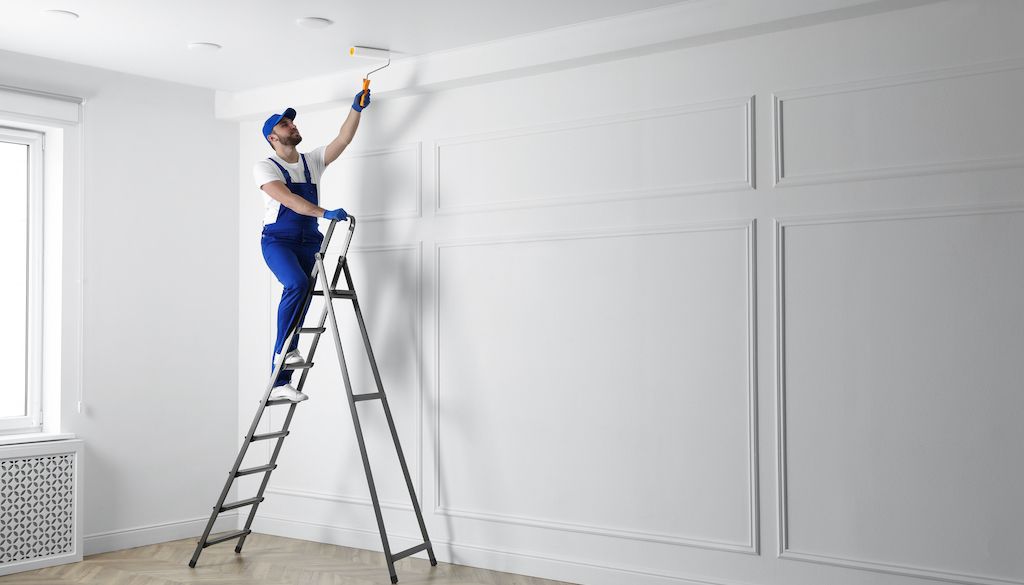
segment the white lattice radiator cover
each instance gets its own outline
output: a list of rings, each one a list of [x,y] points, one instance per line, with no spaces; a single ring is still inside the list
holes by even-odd
[[[82,560],[82,547],[79,514],[82,441],[77,440],[47,442],[0,446],[0,575]]]

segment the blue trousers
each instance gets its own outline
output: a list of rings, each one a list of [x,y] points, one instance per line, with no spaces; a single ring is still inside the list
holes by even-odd
[[[293,327],[297,327],[303,322],[305,315],[303,304],[310,288],[313,284],[310,276],[315,264],[315,255],[319,250],[323,236],[317,232],[303,232],[279,235],[265,233],[261,240],[263,255],[268,266],[284,288],[278,310],[276,338],[274,348],[274,355],[282,353],[284,342]],[[274,383],[275,387],[290,383],[293,370],[283,370]],[[296,349],[298,345],[298,335],[295,335],[286,351]]]

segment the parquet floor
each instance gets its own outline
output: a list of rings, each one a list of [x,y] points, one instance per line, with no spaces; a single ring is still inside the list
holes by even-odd
[[[214,585],[391,585],[383,553],[254,533],[247,540],[243,554],[235,554],[231,542],[213,546],[203,552],[196,569],[190,569],[187,564],[195,547],[195,538],[89,556],[82,562],[0,577],[0,585],[168,585],[191,584]],[[395,563],[400,585],[569,585],[565,583],[438,562],[437,567],[430,567],[428,560],[410,557]]]

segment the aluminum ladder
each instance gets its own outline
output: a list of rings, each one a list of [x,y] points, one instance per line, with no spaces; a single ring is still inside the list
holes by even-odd
[[[259,505],[263,502],[270,475],[277,467],[277,462],[284,440],[290,433],[289,427],[297,404],[286,399],[269,400],[273,385],[282,369],[303,370],[296,389],[301,392],[306,381],[321,335],[327,331],[326,325],[329,321],[346,390],[356,436],[392,584],[398,583],[395,561],[425,550],[433,567],[437,564],[397,433],[371,346],[347,261],[347,253],[353,237],[356,223],[355,218],[350,216],[344,245],[332,278],[328,281],[323,260],[338,221],[332,221],[319,251],[315,256],[315,264],[311,276],[313,283],[303,305],[303,315],[314,297],[328,295],[316,327],[302,327],[300,322],[293,325],[282,347],[288,347],[294,335],[313,334],[312,342],[304,364],[284,365],[285,350],[278,358],[259,407],[189,564],[193,569],[203,549],[216,544],[236,540],[235,552],[240,553],[248,536]],[[383,407],[423,540],[421,544],[393,554],[388,540],[356,406],[356,402],[378,400]],[[335,299],[351,300],[377,388],[377,392],[353,394],[333,303]],[[263,478],[255,497],[229,502],[225,501],[236,478],[261,473]],[[211,531],[218,516],[223,512],[250,507],[244,528],[211,536]],[[268,464],[244,469],[240,468],[249,446],[258,441],[276,441]],[[260,434],[255,433],[266,408],[278,405],[289,405],[281,430]],[[338,290],[337,285],[343,273],[348,288]]]

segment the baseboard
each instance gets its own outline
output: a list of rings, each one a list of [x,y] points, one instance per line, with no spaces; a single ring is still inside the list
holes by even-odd
[[[0,576],[13,574],[45,568],[53,566],[74,563],[82,560],[82,555],[77,553],[66,554],[35,559],[29,559],[17,562],[0,564]]]
[[[84,536],[84,555],[90,555],[193,537],[199,538],[209,518],[203,517],[93,534]],[[237,529],[238,521],[237,511],[220,515],[215,523],[213,532],[217,532]]]
[[[733,582],[718,580],[714,581],[663,574],[637,569],[615,567],[515,552],[504,551],[471,545],[441,541],[433,538],[435,556],[438,561],[528,576],[588,585],[621,585],[626,582],[635,585],[739,585]],[[379,533],[372,531],[299,521],[271,515],[258,514],[253,526],[254,532],[375,551],[383,551]],[[419,539],[401,535],[388,535],[392,551],[402,550],[419,544]],[[415,558],[426,558],[425,553],[416,553]]]

